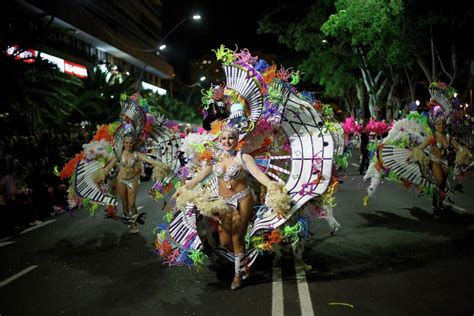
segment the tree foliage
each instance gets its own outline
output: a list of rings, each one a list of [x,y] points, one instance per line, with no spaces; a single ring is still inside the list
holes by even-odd
[[[21,128],[30,132],[44,129],[48,127],[56,128],[62,126],[66,121],[69,116],[76,108],[75,98],[77,94],[83,87],[81,80],[70,75],[62,73],[53,65],[41,59],[37,60],[33,63],[29,64],[23,62],[1,52],[0,61],[3,75],[5,80],[3,86],[5,90],[0,101],[2,110],[11,115],[19,121],[15,122],[20,125],[26,125]],[[15,126],[15,128],[20,128],[20,126]]]
[[[463,90],[460,82],[470,82],[469,70],[472,57],[472,12],[466,3],[435,4],[427,0],[328,0],[310,4],[308,10],[303,10],[297,5],[287,8],[276,9],[260,21],[259,32],[277,34],[280,42],[304,55],[301,66],[306,75],[305,79],[323,86],[326,96],[337,96],[343,100],[351,100],[356,93],[359,103],[360,111],[368,104],[371,116],[383,114],[386,107],[399,107],[416,98],[415,83],[420,80],[420,74],[424,74],[427,82],[440,79],[453,83],[458,90]],[[364,91],[359,89],[361,81],[364,85]],[[461,42],[465,49],[461,50]]]

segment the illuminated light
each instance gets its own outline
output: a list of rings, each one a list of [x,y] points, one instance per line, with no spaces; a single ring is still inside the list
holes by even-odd
[[[14,57],[17,59],[27,63],[31,63],[35,62],[35,57],[39,56],[41,59],[46,60],[57,66],[61,72],[70,74],[80,78],[87,78],[87,67],[79,64],[76,64],[58,57],[45,53],[36,51],[36,50],[29,49],[23,51]],[[6,53],[8,55],[14,55],[17,50],[19,49],[18,46],[11,46],[7,48]]]
[[[50,62],[54,64],[58,67],[61,72],[65,72],[65,63],[64,59],[59,58],[45,53],[41,53],[39,57]],[[87,70],[86,72],[86,78],[87,76]]]
[[[458,95],[458,93],[455,92],[454,95],[455,99]]]
[[[168,45],[162,44],[159,48],[159,50],[164,50],[167,46]]]
[[[26,63],[32,63],[36,60],[34,59],[37,55],[37,51],[32,49],[24,50],[18,54],[17,55],[16,52],[21,49],[17,46],[15,45],[7,48],[6,53],[8,55],[16,55],[15,58],[17,60],[21,60]]]
[[[194,14],[192,18],[195,20],[200,20],[201,18],[202,17],[198,14],[195,14],[195,16]]]
[[[420,101],[418,100],[415,101],[415,102],[417,106],[420,105]]]
[[[468,108],[469,106],[469,104],[467,103],[465,103],[465,107]]]
[[[200,81],[203,81],[207,79],[205,78],[207,77],[203,76],[201,78],[200,76]]]
[[[328,40],[324,39],[323,38],[322,43],[327,43],[327,41]]]
[[[148,83],[144,81],[142,81],[142,88],[146,90],[150,90],[159,95],[165,95],[167,94],[167,90],[164,89]]]
[[[70,74],[71,74],[80,78],[87,78],[87,68],[84,66],[67,61],[64,61],[64,72]]]
[[[113,99],[114,99],[114,95],[111,95],[110,98]]]

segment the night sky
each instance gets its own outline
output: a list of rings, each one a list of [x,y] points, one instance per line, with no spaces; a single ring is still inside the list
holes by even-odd
[[[277,42],[277,36],[273,34],[257,34],[258,21],[283,1],[262,1],[258,0],[250,1],[219,1],[199,0],[191,1],[163,0],[163,22],[162,37],[186,16],[191,17],[194,12],[199,13],[203,18],[199,21],[194,21],[190,18],[170,35],[166,41],[167,47],[164,54],[173,66],[177,75],[187,81],[186,61],[197,59],[206,54],[210,54],[215,59],[212,49],[216,49],[222,44],[231,49],[235,49],[235,43],[240,48],[248,48],[250,52],[259,51],[278,55],[279,51],[286,48]]]

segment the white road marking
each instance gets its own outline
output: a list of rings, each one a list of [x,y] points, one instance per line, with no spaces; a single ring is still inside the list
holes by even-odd
[[[144,206],[138,206],[137,209],[138,210],[142,209]]]
[[[466,209],[456,205],[448,202],[444,202],[444,204],[450,206],[452,208],[457,210],[461,212],[465,212],[467,211]]]
[[[0,242],[0,247],[5,246],[10,244],[15,243],[15,241],[11,241],[9,242]]]
[[[356,164],[354,164],[356,163],[351,163],[351,165],[358,168],[360,166]]]
[[[12,276],[9,278],[1,282],[0,283],[0,288],[1,288],[11,282],[25,274],[29,272],[38,267],[37,265],[33,265]]]
[[[312,305],[311,298],[304,268],[301,264],[298,264],[295,260],[295,265],[297,284],[298,291],[301,311],[301,315],[305,316],[310,315],[314,315],[313,307]]]
[[[22,231],[20,234],[24,234],[28,232],[36,229],[49,224],[56,221],[56,219],[52,219],[54,220],[49,220],[42,223],[41,224],[30,227]]]
[[[272,273],[272,316],[284,316],[283,290],[283,286],[281,272],[281,266],[274,266]]]
[[[0,242],[3,242],[8,240],[14,237],[10,236],[6,236],[8,237],[5,237],[1,239],[0,238]]]

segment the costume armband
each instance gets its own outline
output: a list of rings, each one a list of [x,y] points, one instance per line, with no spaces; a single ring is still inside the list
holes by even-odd
[[[471,159],[472,159],[472,155],[469,150],[464,147],[461,147],[457,152],[455,162],[458,164],[464,165],[468,165],[469,164]]]
[[[178,189],[180,192],[179,196],[176,199],[176,204],[179,209],[184,210],[188,203],[195,204],[198,210],[202,215],[207,216],[211,216],[217,213],[220,214],[228,212],[230,210],[226,203],[224,199],[220,197],[214,198],[211,197],[209,192],[206,191],[199,188],[196,188],[192,190],[186,189],[184,185]]]
[[[156,181],[163,179],[168,175],[171,173],[171,168],[166,164],[160,161],[155,161],[153,164],[153,171],[152,178],[155,182]]]
[[[94,173],[92,176],[93,181],[97,184],[103,182],[105,180],[106,174],[105,170],[102,168],[101,168],[95,172]]]
[[[288,194],[284,183],[275,182],[271,182],[267,187],[267,197],[266,202],[267,206],[280,213],[286,213],[291,207],[291,200]]]
[[[415,147],[412,151],[408,160],[418,162],[423,166],[427,166],[429,164],[430,160],[429,158],[423,151],[420,147]]]

